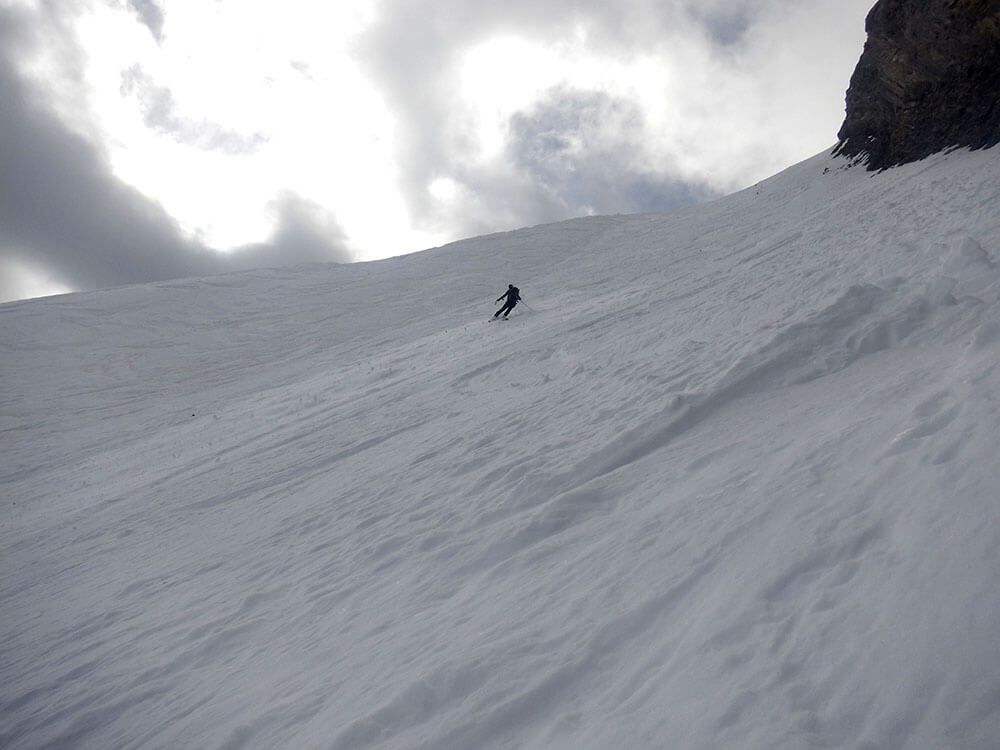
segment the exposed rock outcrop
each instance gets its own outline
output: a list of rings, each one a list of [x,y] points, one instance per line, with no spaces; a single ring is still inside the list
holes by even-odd
[[[1000,0],[878,0],[865,21],[868,38],[847,92],[847,115],[839,134],[837,153],[865,159],[869,169],[881,169],[917,160],[951,146],[986,148],[1000,143]]]

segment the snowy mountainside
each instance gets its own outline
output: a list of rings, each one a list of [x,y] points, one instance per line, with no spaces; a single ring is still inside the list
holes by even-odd
[[[823,154],[725,200],[664,215],[596,217],[468,240],[447,247],[374,263],[273,270],[110,290],[0,306],[3,353],[0,470],[5,510],[0,531],[0,742],[4,747],[405,748],[995,748],[1000,732],[1000,473],[995,450],[1000,428],[1000,150],[952,153],[874,175]],[[526,301],[505,324],[486,322],[507,282],[518,284]]]

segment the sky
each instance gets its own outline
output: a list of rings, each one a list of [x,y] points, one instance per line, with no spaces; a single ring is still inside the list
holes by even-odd
[[[466,237],[585,215],[665,211],[741,189],[832,145],[844,115],[844,95],[864,42],[864,18],[873,0],[548,0],[339,0],[334,3],[315,0],[0,0],[0,269],[0,300],[279,265],[370,260],[411,252]]]

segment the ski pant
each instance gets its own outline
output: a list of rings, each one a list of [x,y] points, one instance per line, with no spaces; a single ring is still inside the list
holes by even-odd
[[[505,317],[513,310],[517,303],[516,300],[512,302],[508,302],[500,309],[494,314],[494,319],[502,314]]]

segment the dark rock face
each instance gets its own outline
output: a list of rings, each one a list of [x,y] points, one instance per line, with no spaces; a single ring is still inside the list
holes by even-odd
[[[868,38],[847,92],[847,115],[840,132],[836,153],[865,159],[869,169],[876,170],[920,159],[950,146],[985,148],[1000,143],[1000,0],[879,0],[869,13],[866,23]]]

